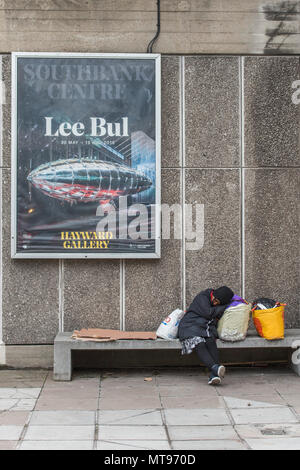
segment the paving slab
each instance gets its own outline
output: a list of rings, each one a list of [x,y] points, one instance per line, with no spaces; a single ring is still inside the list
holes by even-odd
[[[154,397],[158,398],[159,392],[157,387],[146,388],[136,387],[128,388],[130,387],[115,387],[111,389],[101,388],[100,393],[101,398],[119,398],[120,396],[125,397]]]
[[[270,382],[268,378],[269,377],[264,374],[256,375],[249,375],[240,376],[242,375],[234,376],[230,373],[227,368],[226,370],[225,381],[227,380],[228,384],[237,385],[241,385],[239,386],[244,387],[250,385],[266,385],[270,384]]]
[[[103,441],[99,440],[97,443],[97,450],[169,450],[171,449],[168,441],[164,440],[159,441],[145,440],[131,441],[125,440]]]
[[[300,438],[273,438],[269,439],[247,439],[246,441],[252,450],[300,450]]]
[[[203,398],[200,396],[196,397],[186,396],[179,397],[162,397],[161,399],[163,407],[167,409],[170,408],[176,408],[193,409],[197,408],[206,409],[216,409],[225,408],[225,404],[222,397],[215,396],[211,398]]]
[[[41,380],[45,380],[49,373],[49,372],[45,370],[29,369],[20,369],[18,370],[14,369],[10,369],[8,370],[0,370],[0,383],[2,383],[2,381],[11,380],[15,380],[16,382],[24,380],[30,380],[34,381],[38,379]]]
[[[34,399],[0,399],[0,412],[1,410],[5,411],[7,410],[16,411],[31,411],[35,408],[36,400]]]
[[[18,442],[19,441],[10,441],[6,440],[4,441],[0,441],[0,451],[3,450],[15,450],[17,446]]]
[[[273,399],[273,403],[266,401],[258,401],[250,399],[242,399],[234,397],[228,397],[224,396],[224,399],[228,408],[232,409],[247,408],[274,408],[272,407],[278,408],[278,406],[285,406],[285,402],[279,396],[276,400],[274,400]],[[267,397],[263,397],[266,399],[267,401]]]
[[[226,368],[231,377],[237,376],[238,377],[248,377],[257,375],[260,376],[280,376],[285,375],[294,376],[294,374],[291,370],[289,366],[284,364],[277,364],[279,365],[255,366],[251,367],[235,366],[227,366]]]
[[[277,373],[269,374],[265,374],[266,379],[267,379],[270,384],[279,385],[288,385],[291,387],[296,386],[294,387],[298,388],[300,380],[299,376],[298,376],[293,372],[292,372],[290,368],[290,373],[288,374],[275,374]],[[293,393],[293,391],[290,392]]]
[[[94,436],[94,426],[54,426],[50,425],[46,426],[36,426],[30,425],[27,429],[24,439],[26,441],[30,440],[37,441],[45,440],[46,441],[56,441],[65,440],[66,436],[68,437],[68,441],[78,440],[80,441],[93,440]]]
[[[98,424],[111,424],[134,425],[163,425],[161,413],[159,410],[100,410],[98,416]]]
[[[43,386],[44,380],[24,380],[16,382],[15,380],[11,380],[1,381],[1,376],[0,379],[0,388],[40,388]]]
[[[5,411],[0,413],[0,426],[5,425],[20,425],[24,426],[27,422],[29,418],[30,414],[29,412],[19,411]]]
[[[65,388],[61,389],[54,389],[44,388],[40,395],[40,399],[46,400],[51,399],[69,399],[71,395],[72,399],[89,399],[98,398],[99,394],[99,390],[89,389],[84,390],[75,388],[71,390]]]
[[[0,399],[11,398],[16,399],[29,398],[34,399],[38,398],[39,394],[40,394],[41,388],[0,388]]]
[[[108,376],[115,377],[128,376],[132,377],[135,376],[139,376],[146,373],[156,375],[161,373],[167,371],[171,370],[171,368],[160,368],[158,369],[154,367],[153,368],[147,367],[142,367],[138,369],[131,369],[133,368],[126,369],[122,368],[116,369],[104,369],[101,373],[101,377]]]
[[[300,395],[300,378],[298,378],[298,382],[297,384],[293,383],[289,383],[288,379],[285,383],[275,383],[273,384],[274,388],[278,393],[283,395],[286,394],[296,394]]]
[[[138,391],[139,393],[146,394],[150,394],[157,391],[158,386],[154,383],[149,382],[145,382],[145,384],[141,383],[128,384],[128,383],[124,381],[125,382],[119,382],[115,384],[109,383],[111,384],[102,384],[100,388],[100,392],[101,394],[106,393],[113,393],[117,391],[121,392],[124,391],[124,393],[134,393]]]
[[[30,425],[74,425],[72,426],[81,425],[95,425],[96,413],[93,411],[78,411],[62,410],[60,411],[33,411],[30,421]]]
[[[160,371],[156,371],[154,368],[150,368],[146,367],[144,368],[132,368],[124,369],[126,368],[112,369],[104,370],[101,374],[101,380],[121,379],[125,378],[126,379],[140,379],[145,376],[152,376],[154,377]]]
[[[82,378],[68,382],[63,382],[53,381],[53,379],[49,377],[45,383],[44,389],[48,391],[52,390],[61,392],[65,391],[74,392],[80,392],[80,391],[88,393],[92,392],[96,394],[99,392],[100,380],[92,378],[82,379]]]
[[[251,424],[245,425],[237,425],[235,428],[239,435],[244,439],[264,439],[277,438],[296,437],[300,437],[300,424],[286,424],[275,424],[255,425]]]
[[[107,441],[118,440],[158,440],[167,440],[167,436],[165,430],[163,426],[155,426],[151,425],[147,426],[139,426],[131,425],[133,426],[119,425],[100,425],[98,429],[98,439],[102,441],[109,440]]]
[[[206,369],[205,368],[201,366],[202,367],[194,367],[192,368],[184,367],[168,368],[155,370],[152,374],[158,378],[159,377],[172,377],[170,376],[183,378],[186,377],[199,377],[197,378],[203,377],[207,375]]]
[[[263,390],[261,394],[261,390],[258,386],[255,393],[253,393],[253,389],[249,394],[247,391],[241,390],[237,387],[235,389],[225,390],[222,385],[218,387],[218,392],[220,396],[227,397],[242,399],[253,401],[259,401],[271,403],[276,404],[276,403],[281,404],[285,404],[285,402],[278,393],[274,390],[265,393]]]
[[[101,380],[100,385],[101,388],[105,388],[110,389],[116,387],[123,387],[128,388],[137,387],[148,388],[150,389],[157,386],[157,381],[155,376],[145,374],[139,377],[133,377],[129,378],[125,377],[119,378]]]
[[[4,426],[0,426],[0,440],[4,441],[5,440],[14,441],[19,439],[21,435],[23,428],[23,426],[9,425],[2,425]]]
[[[94,379],[99,380],[101,376],[101,371],[100,373],[98,369],[75,369],[73,373],[73,380],[88,379]]]
[[[207,390],[208,375],[194,376],[183,376],[177,375],[179,376],[167,376],[157,377],[157,382],[158,386],[164,385],[175,386],[196,386],[198,385],[199,387],[203,386],[207,386],[205,387]]]
[[[288,407],[273,408],[236,409],[231,409],[231,414],[236,424],[264,424],[271,423],[275,424],[280,423],[296,423],[297,419]]]
[[[42,387],[46,378],[48,374],[48,371],[41,370],[0,370],[0,388],[9,388],[13,387],[20,388],[38,388]]]
[[[231,424],[228,416],[225,410],[219,409],[208,409],[204,410],[200,409],[167,409],[163,412],[165,413],[166,421],[167,425],[227,425]]]
[[[293,407],[294,412],[298,415],[298,419],[300,422],[300,407]]]
[[[261,396],[266,395],[266,396],[277,395],[275,388],[273,385],[265,383],[239,383],[235,381],[230,381],[230,377],[226,377],[221,386],[218,387],[218,392],[222,395],[229,396],[233,396],[237,393],[242,396],[244,394],[254,395],[256,394]]]
[[[97,409],[98,403],[98,398],[89,398],[85,399],[77,398],[45,398],[41,397],[36,403],[35,410],[40,411],[44,411],[67,410],[82,410],[93,411]]]
[[[300,394],[289,394],[283,393],[281,396],[284,402],[288,405],[299,408],[300,406]]]
[[[88,450],[94,448],[106,450],[170,450],[163,421],[167,423],[168,431],[174,450],[209,450],[259,448],[281,449],[296,448],[300,435],[300,407],[299,378],[284,368],[264,368],[242,369],[228,368],[226,378],[219,387],[208,387],[206,370],[170,369],[161,371],[145,370],[113,372],[107,371],[103,374],[93,371],[75,371],[75,378],[70,382],[55,382],[47,371],[0,371],[0,449],[57,450],[63,449],[78,450]],[[95,421],[98,408],[98,441],[94,443]],[[17,443],[26,423],[29,423],[24,440]],[[153,378],[150,382],[143,381],[147,377]],[[246,441],[241,443],[238,435]]]
[[[91,440],[82,441],[78,440],[74,441],[23,441],[20,445],[19,450],[93,450],[93,441]]]
[[[193,441],[172,441],[172,446],[174,450],[245,450],[246,446],[237,440],[222,440],[224,441],[218,440],[198,440]]]
[[[158,388],[155,384],[147,385],[144,386],[140,384],[132,385],[133,386],[128,386],[125,384],[117,384],[113,385],[111,384],[109,385],[105,385],[101,386],[100,393],[101,395],[105,395],[114,393],[118,393],[123,395],[135,393],[133,394],[138,395],[143,395],[148,396],[154,393],[158,393]]]
[[[213,397],[217,397],[218,395],[216,387],[208,386],[207,382],[200,384],[188,384],[183,386],[181,385],[169,385],[160,384],[158,387],[159,392],[161,397],[177,397],[188,396],[192,397],[199,396],[204,396],[207,398]],[[180,379],[178,381],[180,384]]]
[[[102,379],[101,382],[101,387],[109,387],[109,386],[113,387],[117,386],[134,387],[142,386],[150,388],[152,386],[156,386],[156,377],[148,373],[144,374],[140,374],[140,376],[126,376],[111,378]],[[152,378],[151,382],[143,380],[146,378]]]
[[[184,426],[172,426],[168,425],[168,432],[171,440],[178,441],[188,441],[206,439],[214,440],[223,439],[227,439],[232,440],[238,439],[237,434],[232,426],[228,425],[216,426],[199,426],[195,425],[191,426],[188,425]]]
[[[107,397],[103,398],[101,397],[99,401],[99,409],[104,409],[108,410],[117,409],[126,409],[124,410],[133,409],[156,409],[161,408],[161,404],[160,400],[158,396],[143,397],[134,397],[126,396],[128,397],[120,396],[113,398]]]

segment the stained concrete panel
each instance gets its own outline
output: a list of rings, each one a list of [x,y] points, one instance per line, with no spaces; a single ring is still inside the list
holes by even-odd
[[[293,103],[292,96],[296,90],[292,88],[293,81],[299,80],[299,57],[245,57],[244,62],[244,84],[245,158],[245,166],[260,167],[266,166],[271,167],[294,167],[300,165],[300,141],[299,137],[300,115],[300,106]]]
[[[59,299],[58,291],[59,283],[58,260],[11,260],[10,254],[10,170],[2,169],[2,251],[2,258],[3,334],[3,341],[7,344],[43,344],[52,343],[54,338],[58,331]]]
[[[172,311],[177,308],[181,308],[181,240],[174,240],[172,232],[172,239],[166,239],[162,241],[161,259],[155,260],[130,260],[126,261],[125,274],[125,310],[126,314],[125,321],[126,330],[156,330],[163,319]],[[162,203],[171,205],[180,203],[180,171],[175,169],[170,170],[162,170]]]
[[[6,346],[6,365],[13,368],[17,369],[30,368],[53,368],[53,345],[21,345],[17,346],[13,345]]]
[[[207,288],[216,288],[223,285],[229,286],[235,293],[240,294],[241,285],[240,281],[241,275],[241,242],[240,225],[241,221],[240,214],[240,185],[239,170],[214,169],[198,170],[186,170],[186,204],[204,204],[204,246],[196,251],[186,250],[185,254],[186,264],[186,295],[187,307],[200,291]]]
[[[199,168],[204,167],[235,167],[240,165],[239,111],[239,57],[185,57],[185,117],[186,139],[186,166]]]
[[[246,297],[251,301],[259,297],[268,297],[278,301],[287,302],[286,313],[286,327],[300,328],[299,301],[299,244],[300,232],[298,212],[299,208],[299,197],[300,175],[299,169],[246,169],[245,174],[245,279]]]
[[[3,94],[4,102],[2,106],[2,165],[0,166],[7,167],[11,167],[11,56],[5,53],[2,57],[2,79],[4,86]]]
[[[161,68],[162,66],[161,92],[161,110],[162,114],[161,119],[161,123],[162,127],[161,132],[161,141],[162,145],[161,154],[161,163],[162,167],[176,167],[180,166],[179,155],[179,134],[180,136],[179,124],[179,57],[166,56],[162,57]]]
[[[120,329],[120,262],[109,260],[64,260],[63,271],[63,295],[64,331],[73,331],[74,329],[89,328],[101,328]]]

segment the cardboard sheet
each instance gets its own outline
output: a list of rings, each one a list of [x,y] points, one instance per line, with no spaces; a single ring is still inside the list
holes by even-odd
[[[153,340],[157,339],[156,332],[151,332],[137,331],[139,332],[131,331],[125,331],[106,329],[90,328],[92,329],[81,329],[80,331],[76,330],[73,333],[72,338],[77,339],[88,341],[113,341],[122,339],[123,340],[139,339],[144,340],[148,339]]]

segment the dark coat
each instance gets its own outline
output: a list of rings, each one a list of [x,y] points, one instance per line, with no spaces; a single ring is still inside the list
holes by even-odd
[[[179,323],[178,335],[180,340],[190,338],[196,336],[217,338],[218,336],[216,327],[219,319],[220,319],[228,305],[222,305],[214,306],[212,305],[210,295],[213,289],[207,289],[207,290],[200,292],[194,299],[186,313]]]

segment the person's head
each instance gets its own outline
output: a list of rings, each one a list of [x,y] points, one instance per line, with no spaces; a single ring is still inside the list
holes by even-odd
[[[212,302],[214,306],[219,305],[224,305],[229,304],[234,294],[232,290],[228,287],[227,286],[223,286],[216,289],[214,290],[212,296]]]

